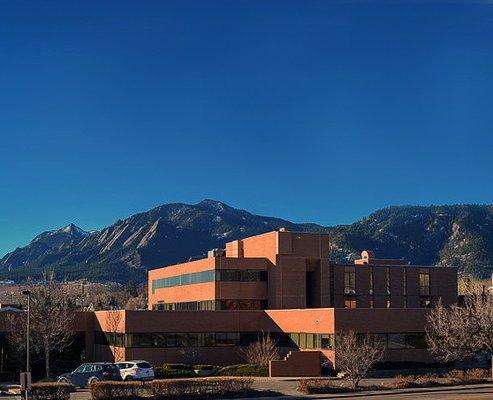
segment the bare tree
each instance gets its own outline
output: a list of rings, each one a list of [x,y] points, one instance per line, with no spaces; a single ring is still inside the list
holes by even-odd
[[[73,335],[73,322],[74,314],[70,309],[69,298],[67,295],[63,284],[57,282],[53,273],[50,273],[45,280],[38,284],[34,284],[32,280],[28,280],[27,289],[29,290],[31,299],[30,312],[31,347],[33,352],[42,352],[45,360],[45,370],[46,378],[50,378],[51,355],[55,348],[58,352],[62,351],[72,343]],[[26,334],[26,314],[17,314],[10,318],[11,327],[9,335],[9,339],[13,346],[21,351],[25,351]]]
[[[126,303],[125,305],[125,309],[128,310],[139,310],[146,309],[147,307],[147,302],[144,296],[140,295],[136,297],[130,297]]]
[[[124,360],[125,354],[125,350],[122,343],[118,343],[117,339],[121,331],[121,327],[123,319],[121,311],[116,310],[114,311],[107,311],[105,319],[107,332],[111,335],[110,342],[110,348],[115,362],[119,362]]]
[[[264,366],[268,366],[271,360],[278,360],[280,357],[280,352],[277,346],[277,342],[272,339],[269,334],[262,333],[262,334],[259,340],[252,343],[244,349],[242,350],[244,357],[248,363],[253,364]]]
[[[352,388],[356,388],[361,380],[368,376],[374,365],[382,359],[384,350],[375,343],[370,335],[359,335],[352,331],[340,332],[336,335],[335,355],[337,367],[346,373],[346,377],[350,380]]]
[[[464,295],[463,304],[446,307],[440,302],[429,313],[427,319],[427,339],[429,351],[440,360],[445,362],[468,359],[487,354],[493,355],[493,300],[491,295],[485,292],[481,284],[471,284]]]

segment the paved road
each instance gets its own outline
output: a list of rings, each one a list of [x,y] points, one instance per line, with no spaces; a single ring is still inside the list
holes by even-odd
[[[269,389],[285,395],[281,397],[259,397],[254,399],[259,400],[291,400],[314,399],[320,400],[327,399],[349,399],[362,400],[366,399],[377,400],[409,400],[413,399],[428,400],[493,400],[493,384],[482,385],[464,386],[449,388],[445,388],[411,389],[404,392],[403,390],[392,390],[380,392],[364,392],[353,394],[322,395],[302,396],[295,389],[297,380],[293,379],[273,380],[258,379],[255,383],[256,388],[261,388],[265,390],[265,386],[269,386]],[[80,390],[71,395],[71,400],[90,400],[90,393],[86,390]],[[0,396],[0,400],[19,400],[20,396],[12,396],[4,397]]]
[[[256,398],[256,400],[287,400],[316,399],[320,400],[325,399],[350,399],[361,400],[365,399],[378,400],[409,400],[413,399],[428,400],[493,400],[493,385],[476,385],[468,387],[456,387],[448,389],[438,388],[429,388],[425,393],[423,388],[410,393],[394,393],[397,391],[391,391],[384,393],[377,393],[379,392],[352,394],[326,395],[300,396],[298,392],[291,395],[280,397],[268,397]],[[80,391],[71,395],[71,400],[90,400],[90,394],[86,391]]]

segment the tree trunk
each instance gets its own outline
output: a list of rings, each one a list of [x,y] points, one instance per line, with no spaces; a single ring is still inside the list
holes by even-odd
[[[46,379],[50,380],[50,352],[48,347],[46,345],[45,350],[45,373]]]

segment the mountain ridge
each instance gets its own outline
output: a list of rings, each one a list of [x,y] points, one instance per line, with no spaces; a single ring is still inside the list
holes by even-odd
[[[191,256],[203,256],[208,249],[224,246],[225,242],[278,229],[284,226],[287,230],[325,232],[331,233],[331,259],[335,261],[348,262],[359,256],[359,252],[364,249],[372,249],[381,258],[404,258],[414,264],[458,267],[459,271],[481,277],[489,276],[493,270],[493,206],[468,204],[429,206],[390,206],[376,211],[352,224],[327,227],[310,223],[295,223],[279,218],[256,215],[244,210],[234,208],[220,201],[206,199],[196,204],[176,203],[164,204],[116,221],[111,225],[98,231],[87,232],[73,224],[37,235],[27,246],[17,248],[0,259],[0,278],[22,280],[28,276],[39,277],[48,269],[54,269],[60,278],[69,279],[87,278],[98,281],[125,281],[129,279],[146,280],[146,270],[185,261]]]

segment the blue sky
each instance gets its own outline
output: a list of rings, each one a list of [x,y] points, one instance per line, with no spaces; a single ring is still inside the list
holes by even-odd
[[[492,174],[493,122],[493,4],[487,2],[309,1],[170,1],[26,2],[18,0],[0,4],[0,255],[26,243],[38,233],[74,222],[86,230],[102,228],[120,218],[169,202],[197,202],[204,198],[213,198],[255,213],[324,224],[349,223],[383,206],[403,204],[491,203],[493,196]]]

